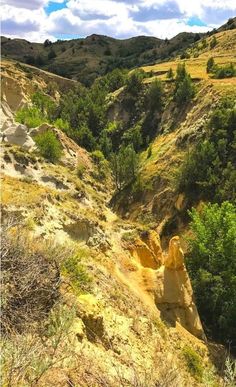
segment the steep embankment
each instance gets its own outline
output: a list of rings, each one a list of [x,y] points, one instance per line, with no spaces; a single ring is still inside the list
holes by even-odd
[[[53,334],[56,325],[49,325],[48,337],[43,337],[44,348],[40,353],[42,341],[38,335],[25,331],[14,336],[14,349],[8,337],[7,349],[4,353],[4,376],[10,386],[27,386],[36,383],[41,386],[59,385],[102,386],[131,386],[140,385],[196,386],[206,385],[206,380],[219,384],[220,380],[212,367],[211,354],[204,340],[204,334],[194,302],[191,285],[184,263],[178,237],[171,239],[168,253],[162,252],[158,235],[153,231],[143,231],[139,224],[122,220],[107,207],[113,191],[113,186],[109,173],[100,181],[99,169],[86,151],[82,149],[57,129],[46,125],[30,130],[23,125],[15,123],[12,111],[28,101],[30,93],[38,86],[45,89],[47,85],[41,76],[29,80],[25,72],[5,63],[2,92],[5,109],[9,114],[4,122],[1,151],[2,155],[2,198],[1,202],[3,218],[16,217],[21,225],[21,232],[25,231],[41,244],[43,238],[74,247],[81,259],[67,270],[78,272],[77,263],[81,263],[92,280],[86,294],[78,294],[64,271],[62,275],[60,290],[63,305],[69,308],[67,320],[74,309],[69,327],[62,325],[63,317],[57,325],[63,330],[56,348],[54,340],[51,348],[49,339],[58,340]],[[53,164],[45,161],[34,146],[34,135],[51,129],[56,135],[63,149],[63,155],[59,163]],[[77,167],[83,164],[83,172]],[[197,365],[193,367],[191,361],[195,361]]]
[[[153,77],[143,80],[147,86],[157,79],[163,80],[164,89],[164,108],[159,122],[156,128],[156,136],[147,150],[141,153],[139,175],[142,182],[138,193],[132,192],[132,187],[126,187],[123,192],[117,193],[112,201],[112,205],[123,217],[158,227],[159,232],[169,235],[180,232],[186,224],[186,210],[198,202],[192,203],[190,198],[177,190],[176,174],[188,151],[203,138],[207,131],[207,125],[209,118],[221,99],[225,97],[235,100],[236,94],[236,78],[215,79],[206,70],[207,61],[210,57],[214,58],[216,64],[220,66],[235,63],[236,41],[236,29],[216,33],[214,36],[216,40],[215,45],[211,48],[212,36],[200,41],[187,51],[190,57],[186,59],[177,58],[173,61],[166,62],[142,68],[148,73],[153,72]],[[196,94],[193,100],[178,106],[173,100],[174,80],[168,79],[167,73],[170,68],[175,72],[178,65],[184,63],[194,82]],[[111,119],[118,119],[124,122],[128,122],[129,114],[124,110],[125,92],[121,90],[113,94],[113,101],[110,108]]]

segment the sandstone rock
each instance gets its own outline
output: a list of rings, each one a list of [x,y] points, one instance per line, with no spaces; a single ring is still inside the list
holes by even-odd
[[[176,236],[172,238],[169,243],[169,247],[168,256],[165,261],[165,266],[170,269],[174,269],[174,270],[183,268],[184,266],[184,257],[183,252],[180,245],[180,241],[178,236]]]
[[[129,247],[131,254],[136,260],[138,262],[144,267],[150,268],[154,270],[161,266],[163,261],[162,252],[159,235],[153,230],[142,233],[141,239],[137,239],[134,244]]]
[[[161,264],[163,263],[163,258],[161,245],[160,238],[156,231],[152,230],[147,233],[147,237],[145,239],[145,237],[143,238],[146,243],[154,255],[156,260]]]
[[[35,147],[35,143],[28,133],[28,130],[26,126],[21,124],[12,124],[11,126],[6,129],[3,133],[3,141],[10,142],[8,143],[18,145],[27,150],[31,150]]]

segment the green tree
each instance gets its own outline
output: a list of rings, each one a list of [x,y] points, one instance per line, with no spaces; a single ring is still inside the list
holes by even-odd
[[[83,147],[89,151],[93,151],[95,149],[96,145],[96,141],[92,133],[88,127],[89,126],[83,125],[76,133],[76,139],[78,143],[81,147]]]
[[[144,73],[140,71],[136,70],[134,71],[133,71],[129,77],[128,77],[126,85],[126,92],[132,95],[132,96],[136,96],[141,92],[142,88],[142,82],[144,77]]]
[[[153,112],[153,111],[157,111],[161,112],[163,107],[163,88],[162,83],[160,80],[156,80],[152,82],[149,87],[146,94],[146,100],[147,108]]]
[[[207,62],[206,70],[208,74],[209,73],[213,72],[213,70],[215,66],[214,58],[212,57],[210,57]]]
[[[177,67],[176,80],[176,84],[175,88],[174,97],[175,100],[178,105],[184,105],[195,96],[195,89],[192,81],[190,76],[187,72],[184,64],[179,64]]]
[[[45,158],[51,162],[56,163],[61,158],[62,152],[62,148],[60,143],[56,136],[52,131],[49,130],[39,135],[34,138],[34,139],[39,149],[41,155]]]
[[[127,145],[133,145],[134,150],[137,152],[139,151],[143,143],[143,141],[141,131],[141,126],[140,124],[136,124],[131,128],[129,130],[125,131],[122,137],[122,141]]]
[[[106,130],[103,130],[100,137],[99,142],[99,146],[102,152],[106,158],[107,160],[111,156],[112,150],[112,142],[108,135]]]
[[[167,73],[167,75],[166,75],[168,79],[173,79],[174,77],[174,73],[172,68],[170,68]]]
[[[124,188],[128,184],[136,178],[137,174],[138,160],[138,156],[135,151],[132,145],[129,145],[126,147],[123,145],[117,154],[113,153],[111,157],[111,166],[117,189],[120,190]]]
[[[192,220],[191,225],[192,236],[189,240],[189,252],[187,256],[187,264],[192,282],[198,308],[202,320],[210,336],[216,340],[220,340],[225,344],[231,341],[231,347],[235,349],[236,343],[236,327],[235,323],[236,319],[236,206],[228,202],[224,202],[220,205],[216,204],[209,204],[205,206],[200,214],[194,209],[190,214]]]
[[[53,48],[51,48],[48,54],[48,58],[49,60],[53,59],[57,56],[56,53]]]
[[[213,36],[210,42],[210,49],[213,49],[217,44],[217,40],[215,36]]]

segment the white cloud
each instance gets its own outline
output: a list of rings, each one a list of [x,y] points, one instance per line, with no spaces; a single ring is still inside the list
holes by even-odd
[[[225,22],[228,18],[233,16],[236,12],[235,0],[197,0],[193,1],[187,0],[94,0],[67,0],[65,8],[52,12],[48,16],[44,10],[44,6],[54,2],[63,3],[63,0],[55,0],[51,2],[48,0],[3,0],[2,13],[2,35],[21,37],[33,41],[42,41],[46,38],[61,35],[72,35],[86,36],[93,33],[109,35],[114,37],[123,38],[138,35],[151,35],[163,38],[167,37],[170,38],[180,32],[186,31],[193,32],[204,32]],[[197,18],[206,23],[208,27],[190,26],[187,24],[188,18]]]
[[[44,7],[51,1],[49,0],[2,0],[2,4],[12,6],[16,8],[22,8],[32,10],[39,9]],[[63,0],[53,0],[54,3],[62,3],[65,1]]]

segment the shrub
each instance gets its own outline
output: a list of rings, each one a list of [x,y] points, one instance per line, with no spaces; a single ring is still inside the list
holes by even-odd
[[[2,225],[1,234],[1,269],[2,273],[1,288],[2,299],[1,314],[1,329],[4,334],[10,334],[29,330],[37,323],[45,318],[59,297],[59,288],[60,280],[59,263],[64,253],[63,250],[51,245],[29,239],[22,230],[22,226],[10,222]]]
[[[26,107],[17,111],[15,117],[16,121],[21,123],[25,125],[29,128],[34,128],[40,125],[45,122],[45,119],[43,115],[37,107]]]
[[[183,355],[186,362],[186,364],[190,373],[192,374],[192,376],[199,380],[201,380],[203,375],[203,368],[202,361],[200,357],[193,349],[188,346],[185,346],[183,349]]]
[[[51,162],[55,163],[56,162],[61,158],[62,154],[62,147],[54,132],[53,132],[49,130],[45,132],[36,136],[34,139],[39,149],[40,153],[43,157]]]
[[[96,164],[98,165],[105,159],[103,153],[101,151],[97,150],[96,150],[92,152],[91,155],[92,158],[95,163]]]
[[[202,320],[207,330],[211,337],[224,343],[230,342],[232,350],[235,351],[236,345],[236,329],[235,325],[236,313],[236,262],[235,258],[236,244],[236,205],[224,201],[221,205],[217,204],[207,204],[199,214],[196,210],[191,210],[190,215],[192,220],[191,225],[191,229],[192,235],[189,239],[189,251],[186,259],[188,268],[192,282],[198,308]]]
[[[86,169],[86,167],[84,163],[80,162],[81,163],[78,163],[76,171],[78,177],[81,178],[82,178]]]
[[[55,127],[59,129],[60,129],[66,133],[69,131],[69,124],[66,120],[65,122],[62,118],[57,118],[54,122]]]
[[[79,293],[84,292],[89,289],[91,283],[91,279],[85,269],[85,268],[81,262],[82,258],[86,258],[87,254],[87,252],[86,251],[81,249],[74,255],[69,257],[63,264],[62,268],[62,272],[69,280],[71,286],[76,294],[81,294]]]
[[[231,63],[227,65],[222,67],[216,66],[214,72],[214,78],[218,79],[229,78],[234,77],[236,75],[236,71],[233,63]]]

